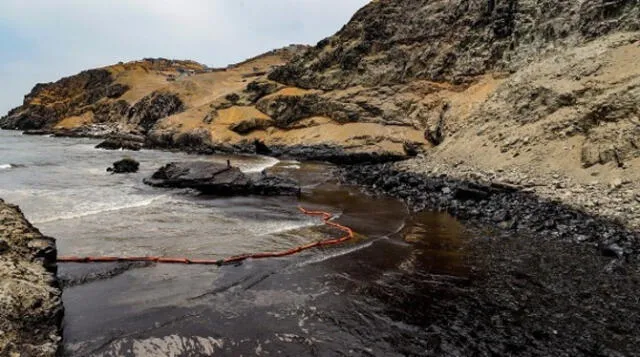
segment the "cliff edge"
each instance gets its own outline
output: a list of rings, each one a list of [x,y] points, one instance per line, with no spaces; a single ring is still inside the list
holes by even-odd
[[[43,357],[56,356],[61,344],[61,327],[63,312],[61,293],[56,276],[56,256],[55,241],[44,236],[25,219],[18,207],[7,204],[0,199],[0,356],[26,356]]]

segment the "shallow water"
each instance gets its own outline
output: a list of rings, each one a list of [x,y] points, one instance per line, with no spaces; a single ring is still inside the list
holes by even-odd
[[[468,239],[459,223],[447,215],[431,213],[410,216],[403,204],[393,199],[366,197],[356,189],[333,184],[329,166],[286,162],[260,157],[197,156],[155,151],[117,152],[94,150],[95,140],[36,137],[0,131],[0,198],[20,205],[27,217],[45,234],[57,238],[60,255],[157,255],[215,259],[242,253],[279,250],[341,234],[322,225],[318,219],[299,214],[297,205],[334,212],[340,223],[354,228],[358,239],[341,246],[317,249],[284,259],[254,260],[226,267],[135,264],[60,265],[59,272],[64,285],[64,332],[66,356],[353,355],[387,355],[422,354],[429,342],[419,329],[427,320],[425,305],[432,294],[420,287],[447,286],[463,288],[472,277],[464,243]],[[260,171],[267,168],[299,179],[305,185],[303,197],[248,197],[220,198],[201,196],[189,191],[151,188],[141,184],[143,178],[168,161],[187,160],[230,160],[246,171]],[[104,169],[127,154],[141,162],[141,172],[129,175],[108,175]]]

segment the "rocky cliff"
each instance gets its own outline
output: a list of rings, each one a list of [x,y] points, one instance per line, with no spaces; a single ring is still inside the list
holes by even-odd
[[[358,85],[370,86],[389,85],[408,82],[418,79],[456,84],[473,82],[477,76],[488,73],[499,72],[513,73],[548,53],[554,53],[559,48],[576,46],[614,32],[640,30],[640,12],[637,1],[616,0],[612,1],[591,0],[573,1],[527,0],[436,0],[426,1],[404,0],[375,0],[355,14],[351,21],[332,37],[321,41],[312,49],[271,74],[270,79],[305,88],[319,88],[330,90]]]
[[[224,69],[213,70],[191,62],[162,60],[134,62],[85,72],[50,85],[38,85],[25,99],[25,103],[0,120],[0,127],[25,129],[42,128],[62,133],[99,134],[130,132],[145,135],[149,147],[173,147],[202,152],[227,151],[256,152],[344,162],[383,161],[419,156],[451,162],[472,162],[482,168],[500,169],[530,167],[533,161],[542,172],[559,172],[588,181],[601,165],[627,169],[635,167],[640,156],[638,94],[640,70],[640,2],[636,0],[590,0],[562,1],[534,0],[376,0],[363,7],[338,33],[307,49],[297,46],[274,51]]]
[[[163,94],[160,90],[166,82],[162,83],[163,78],[171,78],[182,73],[204,73],[208,70],[205,66],[189,61],[176,61],[161,59],[145,59],[145,60],[84,71],[76,75],[64,78],[54,83],[37,84],[29,94],[25,95],[23,105],[12,110],[4,117],[0,119],[0,127],[7,129],[68,129],[97,123],[134,122],[145,116],[149,118],[163,114],[172,114],[180,109],[180,106],[169,106],[169,109],[156,114],[144,104],[154,101]],[[168,101],[175,101],[170,94],[167,93]],[[138,108],[133,107],[139,102]]]
[[[0,356],[17,356],[52,357],[57,355],[61,341],[62,306],[61,293],[55,274],[56,270],[56,252],[54,240],[43,236],[38,230],[28,223],[18,208],[0,201]]]
[[[460,159],[501,156],[504,162],[523,155],[519,161],[546,160],[549,146],[570,146],[565,154],[577,159],[571,162],[548,162],[554,169],[610,163],[623,166],[640,156],[638,139],[639,59],[640,2],[632,0],[603,1],[597,0],[573,1],[517,0],[461,1],[380,1],[372,2],[361,10],[334,36],[319,42],[316,46],[270,74],[270,80],[310,90],[323,90],[326,96],[344,104],[365,104],[374,119],[358,113],[358,121],[380,120],[388,124],[413,125],[427,130],[426,137],[432,146],[446,145],[429,150],[430,154]],[[341,95],[345,92],[358,95]]]

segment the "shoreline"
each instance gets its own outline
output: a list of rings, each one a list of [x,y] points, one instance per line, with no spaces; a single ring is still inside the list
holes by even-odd
[[[569,176],[561,173],[553,174],[533,171],[533,166],[526,173],[521,170],[486,170],[463,163],[450,164],[442,160],[427,158],[421,155],[402,157],[396,155],[374,152],[353,153],[327,145],[282,145],[268,147],[259,142],[247,142],[240,145],[215,145],[200,142],[193,145],[162,145],[146,139],[142,148],[149,150],[156,150],[172,152],[183,152],[196,155],[260,155],[284,160],[313,161],[326,162],[349,169],[354,166],[385,165],[398,171],[415,174],[417,180],[447,179],[456,182],[455,186],[479,185],[484,186],[494,184],[501,185],[509,191],[518,191],[528,197],[533,196],[541,201],[580,213],[599,221],[603,221],[640,235],[640,184],[631,180],[615,179],[608,183],[602,183],[595,177],[592,183],[581,183]],[[78,137],[100,139],[105,139],[113,135],[117,137],[123,134],[112,134],[85,132],[49,130],[32,133],[23,131],[23,135],[52,135],[56,137]],[[420,204],[415,203],[417,197],[407,203],[413,210],[422,211]],[[351,183],[365,186],[369,186],[365,180],[358,179]],[[441,209],[437,206],[425,204],[423,208]],[[376,190],[380,193],[387,192]]]
[[[518,185],[499,175],[490,176],[471,171],[467,174],[459,167],[451,170],[427,165],[415,159],[396,163],[342,166],[335,167],[343,183],[356,184],[368,193],[389,195],[401,199],[413,211],[447,211],[479,235],[473,243],[483,268],[480,279],[473,286],[474,293],[458,296],[456,302],[438,302],[448,309],[471,312],[478,308],[486,313],[471,320],[490,327],[493,322],[491,313],[496,295],[502,301],[501,308],[510,309],[523,303],[518,300],[523,296],[544,300],[551,290],[553,300],[570,294],[568,301],[554,300],[559,310],[577,308],[583,316],[608,316],[604,302],[619,300],[627,304],[627,300],[598,292],[587,299],[581,295],[592,282],[603,289],[619,289],[624,299],[631,298],[639,261],[637,243],[640,238],[638,231],[604,218],[581,212],[558,201],[546,200],[530,187]],[[576,336],[557,342],[538,342],[547,348],[564,348],[563,344],[574,347],[571,343]],[[489,333],[477,339],[475,348],[482,351],[484,344],[491,344],[493,334]],[[541,303],[534,311],[550,314],[554,310]],[[536,256],[553,261],[553,266],[547,266],[536,261]],[[519,328],[529,333],[535,326],[528,322]],[[596,325],[590,323],[585,327],[588,332],[598,331]],[[518,313],[512,311],[501,317],[507,321]],[[507,332],[499,341],[507,341],[514,336]],[[549,292],[538,291],[538,286],[544,286]],[[464,320],[466,315],[456,317]]]
[[[402,199],[414,213],[426,210],[444,211],[466,223],[481,227],[492,227],[499,232],[524,234],[538,238],[592,245],[604,256],[613,258],[610,264],[611,271],[626,262],[636,261],[639,253],[640,231],[628,222],[621,219],[616,220],[584,210],[577,206],[561,200],[561,196],[550,196],[548,186],[541,186],[534,189],[510,183],[506,180],[493,179],[478,173],[471,173],[467,176],[462,172],[454,173],[443,170],[434,170],[429,173],[428,168],[418,169],[409,161],[404,163],[341,167],[340,176],[342,182],[361,186],[367,193],[376,195],[383,194]],[[547,196],[541,195],[540,191],[547,192]]]
[[[319,145],[274,145],[268,146],[259,141],[244,141],[233,144],[213,144],[196,138],[191,141],[185,141],[180,143],[170,142],[162,142],[152,139],[147,136],[141,142],[133,142],[139,145],[138,149],[159,150],[173,152],[181,152],[198,155],[214,155],[218,154],[270,156],[279,159],[309,161],[322,161],[338,165],[377,164],[391,162],[399,162],[410,158],[410,155],[403,156],[396,153],[371,151],[372,152],[348,152],[343,148],[325,144]],[[10,131],[20,131],[24,135],[75,138],[86,138],[106,140],[113,139],[127,141],[131,133],[120,133],[88,130],[82,128],[78,130],[22,130],[0,129]],[[135,151],[127,147],[117,148],[102,148],[108,150],[117,150],[121,149]]]

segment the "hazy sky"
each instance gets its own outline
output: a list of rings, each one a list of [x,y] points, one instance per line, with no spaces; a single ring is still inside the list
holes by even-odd
[[[0,117],[10,109],[21,104],[23,96],[38,82],[50,82],[86,69],[147,57],[159,57],[194,60],[214,67],[236,62],[272,49],[295,43],[315,44],[319,40],[336,32],[367,0],[0,0]]]

